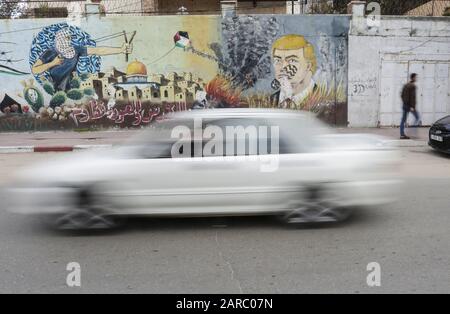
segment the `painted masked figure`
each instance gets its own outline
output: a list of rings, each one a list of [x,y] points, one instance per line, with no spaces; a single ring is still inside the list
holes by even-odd
[[[301,35],[290,34],[281,37],[274,42],[272,46],[272,58],[275,74],[275,79],[272,83],[272,88],[279,90],[272,95],[271,99],[274,104],[282,108],[297,108],[317,87],[313,79],[315,73],[317,68],[317,62],[313,46]]]
[[[132,46],[124,43],[122,47],[90,47],[73,45],[71,34],[69,28],[65,28],[55,33],[55,42],[54,47],[46,50],[39,58],[32,67],[32,73],[36,75],[48,71],[52,83],[53,83],[55,90],[60,90],[65,91],[71,88],[69,84],[72,78],[72,73],[76,71],[78,61],[81,56],[94,55],[101,56],[132,52]]]

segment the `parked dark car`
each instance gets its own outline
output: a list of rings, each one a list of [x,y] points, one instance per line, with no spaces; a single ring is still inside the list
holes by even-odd
[[[450,154],[450,115],[435,122],[431,127],[429,131],[429,145],[436,150]]]

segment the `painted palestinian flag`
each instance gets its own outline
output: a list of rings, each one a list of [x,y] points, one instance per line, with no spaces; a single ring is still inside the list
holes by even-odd
[[[187,32],[182,31],[178,31],[175,35],[174,38],[174,42],[177,47],[184,48],[188,47],[191,43],[189,39],[189,36]]]

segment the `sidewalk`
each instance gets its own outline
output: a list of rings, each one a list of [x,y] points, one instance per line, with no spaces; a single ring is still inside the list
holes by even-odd
[[[87,132],[61,131],[38,132],[28,133],[0,133],[0,153],[36,152],[65,151],[70,151],[82,149],[91,149],[95,148],[108,147],[122,143],[127,139],[138,133],[140,130],[126,130],[91,131]]]
[[[35,152],[62,151],[69,151],[83,149],[89,149],[105,147],[120,144],[128,138],[138,133],[141,130],[111,130],[107,131],[95,131],[85,132],[63,131],[40,132],[28,133],[0,133],[0,153]],[[429,127],[407,129],[407,134],[411,136],[411,140],[399,140],[399,128],[335,128],[335,131],[341,133],[367,133],[381,135],[392,139],[392,143],[400,147],[410,147],[427,146]]]
[[[412,139],[408,140],[400,140],[400,132],[398,127],[383,127],[379,128],[336,128],[335,130],[340,133],[367,133],[374,134],[386,137],[391,139],[393,144],[399,147],[424,147],[428,146],[428,137],[429,127],[409,128],[405,129],[406,134]]]

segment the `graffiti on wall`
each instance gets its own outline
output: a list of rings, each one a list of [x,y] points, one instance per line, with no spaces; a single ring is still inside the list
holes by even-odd
[[[346,110],[346,28],[349,20],[331,20],[334,24],[339,23],[342,33],[336,33],[336,27],[326,28],[330,21],[324,20],[322,24],[311,25],[310,21],[294,20],[285,16],[238,16],[230,14],[223,17],[209,16],[161,18],[156,22],[145,17],[139,17],[149,30],[157,23],[164,25],[157,34],[134,28],[126,23],[116,23],[100,28],[88,23],[80,28],[64,22],[45,25],[36,33],[24,36],[28,41],[21,43],[14,41],[13,33],[0,31],[0,55],[7,55],[7,59],[0,59],[0,131],[124,127],[140,127],[161,119],[172,112],[182,110],[199,110],[213,108],[248,107],[281,108],[314,111],[327,122],[336,123],[337,114]],[[16,57],[8,50],[7,45],[23,46]],[[198,28],[205,23],[206,18],[210,24],[208,32]]]

